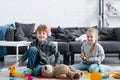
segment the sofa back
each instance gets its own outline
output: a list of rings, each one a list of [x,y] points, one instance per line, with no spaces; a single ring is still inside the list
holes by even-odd
[[[89,27],[71,27],[63,28],[59,27],[57,28],[52,28],[51,32],[52,30],[52,36],[54,37],[54,41],[63,41],[67,42],[71,41],[75,41],[75,37],[76,38],[82,35],[83,33],[84,35]],[[119,36],[116,34],[120,33],[120,29],[119,32],[117,28],[96,28],[99,32],[99,40],[102,41],[110,41],[117,40],[117,37],[115,36]]]
[[[116,38],[114,28],[97,28],[99,32],[99,40],[102,41],[111,41],[116,40]]]

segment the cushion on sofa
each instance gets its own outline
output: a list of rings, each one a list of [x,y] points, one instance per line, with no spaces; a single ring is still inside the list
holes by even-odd
[[[80,36],[86,33],[87,28],[84,28],[77,27],[73,28],[65,28],[65,30],[68,30],[71,34],[71,35],[75,37],[75,38]]]
[[[100,40],[104,41],[108,40],[112,40],[114,35],[113,34],[113,29],[111,28],[97,28],[99,32]]]
[[[64,34],[65,32],[64,33],[64,28],[62,28],[59,26],[58,25],[57,32],[57,33],[61,33]]]
[[[60,25],[57,29],[56,35],[57,41],[65,41],[65,42],[74,40],[73,37],[69,31],[63,28],[61,28]]]
[[[28,24],[23,23],[15,22],[15,25],[17,29],[16,28],[15,35],[15,40],[20,41],[26,40],[30,40],[32,37],[32,35],[34,31],[35,24],[34,23]]]
[[[120,28],[114,28],[116,39],[116,40],[120,41]]]

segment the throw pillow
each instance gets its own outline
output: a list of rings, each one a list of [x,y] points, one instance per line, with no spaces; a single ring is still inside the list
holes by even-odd
[[[100,40],[112,40],[113,36],[113,29],[111,28],[97,28],[99,32]]]
[[[64,28],[62,28],[59,26],[58,25],[57,32],[57,33],[61,33],[64,34],[65,32],[64,33]]]
[[[30,40],[31,40],[32,36],[32,35],[34,31],[35,24],[34,23],[28,24],[21,23],[17,22],[15,22],[16,29],[15,34],[15,40],[19,41]]]

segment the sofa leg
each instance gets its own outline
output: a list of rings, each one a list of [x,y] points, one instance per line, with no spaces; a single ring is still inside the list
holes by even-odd
[[[0,61],[4,61],[4,57],[0,57]]]
[[[74,53],[71,53],[71,64],[74,64]]]
[[[69,60],[69,55],[65,54],[64,55],[64,64],[69,65],[70,63],[69,64],[70,58]]]

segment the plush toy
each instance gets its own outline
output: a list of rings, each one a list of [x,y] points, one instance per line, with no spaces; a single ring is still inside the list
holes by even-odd
[[[48,77],[61,78],[67,78],[76,79],[80,79],[83,74],[82,71],[74,69],[72,66],[64,65],[65,64],[61,64],[59,65],[58,65],[54,67],[50,65],[44,65],[42,68],[42,76],[44,77]]]
[[[85,34],[80,35],[79,37],[75,38],[75,42],[76,41],[80,42],[87,41],[87,35]]]

